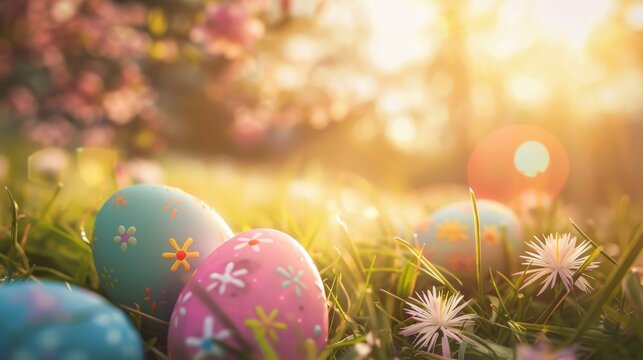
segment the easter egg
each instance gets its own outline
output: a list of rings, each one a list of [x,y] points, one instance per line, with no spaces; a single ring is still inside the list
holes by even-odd
[[[303,359],[307,353],[306,348],[319,351],[326,345],[328,330],[328,312],[322,280],[311,258],[300,244],[287,234],[271,229],[256,229],[244,232],[224,243],[205,260],[182,292],[172,315],[168,337],[168,351],[171,359],[198,359],[211,357],[232,359],[239,358],[239,353],[252,353],[253,358]]]
[[[129,360],[143,359],[143,345],[138,333],[124,313],[96,294],[78,287],[68,286],[64,283],[49,281],[38,282],[22,281],[0,287],[0,359],[12,360],[25,359],[94,359],[98,360],[125,359]]]
[[[475,237],[474,220],[472,206],[470,201],[464,201],[451,204],[439,209],[432,214],[429,219],[414,229],[418,239],[419,245],[424,247],[424,254],[427,259],[461,276],[466,280],[475,275]],[[522,227],[516,215],[509,208],[498,202],[487,200],[477,200],[480,223],[481,247],[482,260],[481,267],[484,273],[488,273],[489,268],[500,271],[506,271],[508,262],[507,256],[518,257],[523,243],[523,234]],[[506,229],[506,241],[503,241],[503,229]]]
[[[93,254],[102,289],[113,302],[139,309],[144,313],[165,321],[169,320],[174,305],[181,290],[198,265],[221,243],[233,236],[231,230],[218,214],[201,201],[179,189],[157,185],[141,184],[125,188],[112,195],[105,203],[97,215],[94,230]]]

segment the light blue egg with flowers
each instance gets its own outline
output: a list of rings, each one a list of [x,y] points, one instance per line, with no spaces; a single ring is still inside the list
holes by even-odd
[[[138,184],[119,190],[106,201],[97,215],[94,229],[93,254],[102,289],[113,302],[137,309],[160,320],[168,321],[177,298],[184,285],[201,262],[220,244],[234,235],[220,216],[202,201],[179,189],[160,185]]]
[[[138,333],[126,315],[103,298],[93,292],[61,282],[47,281],[22,281],[3,285],[0,289],[0,359],[13,360],[43,359],[110,360],[114,359],[133,360],[143,359],[143,345]]]
[[[462,201],[447,205],[434,211],[429,218],[414,229],[419,245],[424,248],[424,254],[427,259],[458,275],[463,280],[469,280],[475,276],[475,231],[472,205],[470,201]],[[489,200],[478,200],[477,205],[480,223],[481,249],[482,258],[481,267],[484,274],[488,273],[489,269],[507,272],[509,261],[517,261],[524,240],[522,224],[513,211],[501,203]]]

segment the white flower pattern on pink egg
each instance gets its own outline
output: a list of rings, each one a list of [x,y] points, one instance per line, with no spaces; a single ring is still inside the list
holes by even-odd
[[[261,232],[255,232],[250,238],[242,237],[238,238],[239,243],[234,248],[234,250],[240,250],[249,246],[253,251],[258,252],[260,251],[260,244],[267,243],[273,244],[273,239],[267,238],[261,238],[262,234]]]
[[[237,277],[248,274],[248,270],[244,268],[234,270],[234,265],[233,261],[226,264],[223,274],[214,272],[209,275],[209,278],[215,281],[207,287],[207,291],[210,291],[218,287],[219,289],[219,294],[223,295],[225,291],[228,284],[233,285],[239,288],[245,288],[245,282]]]
[[[179,323],[179,318],[186,315],[187,313],[187,308],[184,304],[191,298],[193,293],[189,291],[183,295],[180,296],[177,302],[176,307],[177,310],[173,313],[173,317],[172,322],[174,327],[178,327]]]
[[[188,337],[184,343],[189,347],[195,347],[199,350],[193,358],[196,359],[202,359],[207,358],[211,355],[217,358],[222,358],[225,354],[225,349],[218,344],[231,335],[231,331],[227,329],[220,330],[215,336],[214,331],[214,319],[211,315],[204,319],[203,331],[203,335],[201,338],[193,337]]]
[[[308,286],[301,281],[304,275],[304,270],[299,270],[296,274],[292,265],[288,265],[287,270],[282,267],[277,267],[276,271],[286,279],[281,282],[281,288],[287,288],[292,285],[295,290],[295,295],[300,298],[302,294],[302,289],[308,291]]]

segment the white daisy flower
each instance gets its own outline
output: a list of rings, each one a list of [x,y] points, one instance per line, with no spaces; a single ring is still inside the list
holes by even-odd
[[[536,242],[528,242],[527,245],[536,252],[526,251],[526,255],[520,257],[526,261],[521,264],[531,267],[527,270],[513,275],[526,274],[526,280],[521,289],[526,287],[538,280],[544,277],[544,280],[540,283],[542,287],[537,296],[541,294],[548,288],[553,288],[559,278],[568,292],[571,291],[574,285],[584,292],[588,292],[592,289],[584,275],[579,276],[575,283],[573,279],[574,274],[590,255],[581,256],[589,250],[591,244],[584,240],[580,245],[576,246],[576,237],[573,237],[569,234],[563,234],[562,236],[550,234],[544,242],[534,236]],[[585,270],[590,270],[598,267],[599,262],[592,262]]]
[[[258,252],[260,251],[260,244],[267,243],[273,243],[274,241],[269,238],[261,238],[262,234],[261,232],[255,232],[251,238],[247,238],[243,237],[236,239],[240,242],[234,248],[234,250],[240,250],[246,247],[250,247],[253,251]]]
[[[223,274],[221,274],[214,272],[209,275],[210,279],[216,280],[206,288],[209,291],[216,288],[218,285],[219,289],[219,294],[224,294],[227,284],[233,285],[239,288],[245,288],[245,282],[237,277],[248,274],[248,269],[243,268],[235,270],[234,267],[235,266],[233,262],[226,263]]]
[[[464,297],[458,293],[451,295],[436,292],[436,288],[433,287],[432,292],[418,293],[420,304],[408,302],[409,308],[405,309],[406,313],[417,322],[404,328],[399,333],[405,336],[418,335],[414,341],[414,345],[418,348],[427,348],[429,352],[434,352],[435,346],[441,336],[442,355],[451,358],[451,353],[449,345],[449,339],[455,340],[456,342],[461,343],[462,339],[461,331],[467,322],[476,318],[476,315],[470,314],[459,315],[460,312],[469,302],[460,303]]]

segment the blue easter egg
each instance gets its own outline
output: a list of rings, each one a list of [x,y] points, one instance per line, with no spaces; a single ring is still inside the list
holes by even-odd
[[[471,276],[475,274],[475,240],[473,211],[470,201],[463,201],[448,205],[435,211],[428,220],[424,222],[415,229],[420,246],[424,246],[424,254],[427,259],[459,275]],[[522,247],[523,241],[523,232],[522,227],[517,217],[512,210],[500,203],[488,200],[477,200],[480,223],[481,246],[482,260],[481,267],[484,273],[488,273],[489,269],[501,271],[506,271],[509,257],[517,258]],[[506,228],[506,241],[503,241],[502,230]]]
[[[232,231],[219,215],[203,202],[179,189],[158,185],[142,184],[128,187],[113,194],[105,203],[97,215],[94,230],[94,258],[102,289],[112,301],[134,308],[140,307],[141,311],[159,319],[168,321],[177,298],[184,285],[198,266],[219,244],[233,236]]]
[[[98,295],[78,287],[68,286],[64,283],[49,281],[38,282],[22,281],[0,287],[0,359],[12,360],[27,359],[47,359],[108,360],[117,359],[134,360],[143,359],[143,345],[138,333],[125,314]]]

